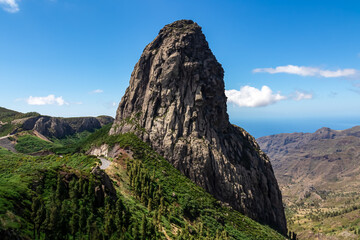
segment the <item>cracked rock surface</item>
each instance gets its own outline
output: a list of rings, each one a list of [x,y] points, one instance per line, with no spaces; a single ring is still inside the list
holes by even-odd
[[[211,51],[200,26],[190,20],[180,20],[166,26],[160,30],[159,34],[144,50],[132,73],[129,85],[117,109],[116,118],[110,133],[115,134],[133,131],[143,140],[147,142],[159,153],[184,174],[215,197],[255,220],[268,225],[285,234],[287,230],[281,194],[269,159],[260,149],[254,138],[241,128],[230,124],[227,112],[226,97],[224,92],[223,69]]]

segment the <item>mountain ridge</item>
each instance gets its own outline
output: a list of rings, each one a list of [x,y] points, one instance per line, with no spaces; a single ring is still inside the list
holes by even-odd
[[[23,131],[35,131],[39,133],[47,138],[64,138],[64,137],[85,131],[93,131],[94,129],[98,129],[107,124],[112,123],[114,119],[109,116],[87,117],[71,117],[67,118],[61,117],[53,117],[45,115],[42,115],[36,112],[24,113],[19,112],[1,107],[0,108],[0,136],[9,134],[11,135]]]
[[[358,194],[360,190],[360,166],[359,162],[360,156],[360,125],[344,130],[334,130],[324,127],[319,129],[313,133],[292,133],[280,134],[262,137],[256,140],[271,159],[276,176],[283,194],[283,198],[288,213],[287,217],[291,230],[297,232],[300,239],[315,238],[317,232],[322,232],[321,238],[340,239],[358,239],[359,233],[356,220],[360,215],[358,209],[360,205]],[[341,221],[341,228],[338,227]]]

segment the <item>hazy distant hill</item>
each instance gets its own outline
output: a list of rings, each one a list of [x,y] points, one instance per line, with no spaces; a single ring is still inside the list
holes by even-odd
[[[343,188],[342,183],[346,183],[348,188],[360,185],[356,182],[360,174],[360,165],[359,161],[360,151],[360,125],[346,130],[339,131],[326,128],[322,128],[313,133],[294,133],[273,135],[259,138],[257,140],[263,151],[267,153],[271,160],[279,183],[283,186],[290,184],[301,183],[305,185],[311,184],[315,186],[330,189],[336,189],[341,186]]]
[[[271,160],[273,168],[283,194],[283,199],[287,206],[287,216],[290,229],[295,230],[302,239],[314,239],[316,233],[332,239],[359,239],[360,226],[357,220],[360,216],[360,197],[359,193],[360,187],[360,125],[352,128],[340,131],[327,128],[322,128],[313,133],[290,133],[274,135],[259,138],[257,141],[263,151],[267,153]]]

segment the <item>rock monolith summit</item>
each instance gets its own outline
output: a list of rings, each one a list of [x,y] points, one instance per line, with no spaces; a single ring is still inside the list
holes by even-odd
[[[254,138],[241,128],[231,124],[227,112],[226,98],[224,90],[223,69],[211,51],[200,26],[190,20],[181,20],[165,26],[151,43],[147,45],[142,54],[131,75],[130,84],[118,107],[115,120],[111,130],[111,134],[133,132],[159,153],[184,174],[219,200],[259,222],[270,226],[284,234],[287,230],[281,194],[269,159],[260,149]]]

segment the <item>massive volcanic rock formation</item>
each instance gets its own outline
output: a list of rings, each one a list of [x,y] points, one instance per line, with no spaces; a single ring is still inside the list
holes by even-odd
[[[154,40],[145,49],[131,76],[130,84],[118,107],[116,118],[110,133],[114,134],[132,131],[149,144],[185,175],[219,199],[252,218],[258,221],[269,225],[283,233],[286,233],[286,222],[282,202],[282,198],[269,159],[260,149],[252,136],[242,129],[229,123],[227,111],[223,77],[224,71],[209,48],[208,44],[199,26],[191,20],[181,20],[165,26]]]

